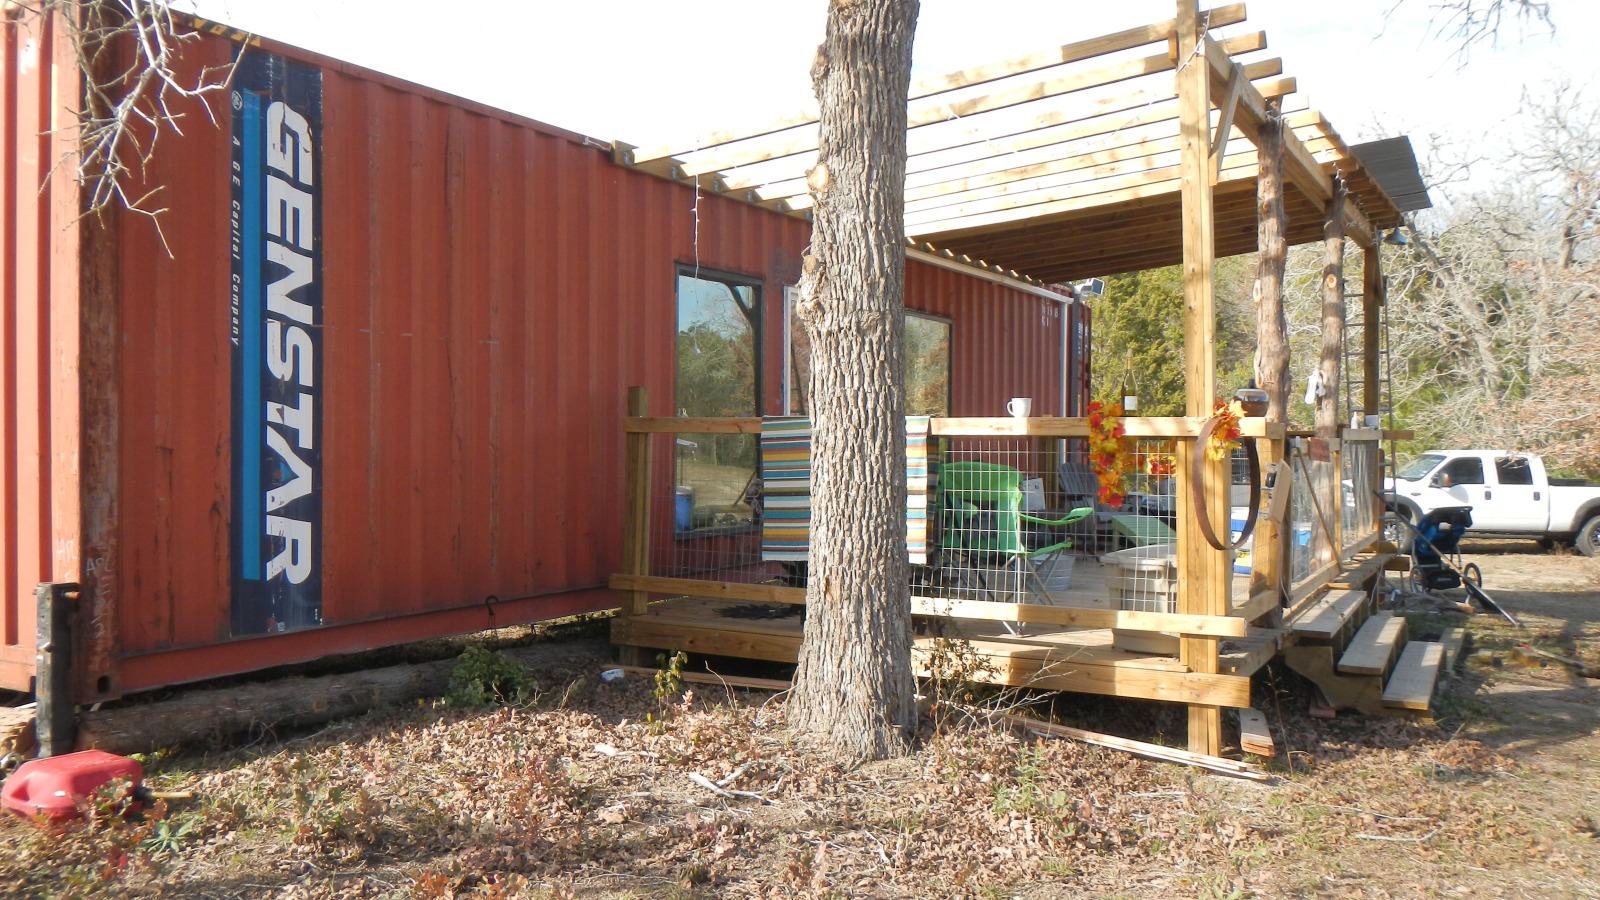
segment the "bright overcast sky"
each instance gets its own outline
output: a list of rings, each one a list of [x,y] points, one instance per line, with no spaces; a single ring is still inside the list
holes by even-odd
[[[587,3],[570,0],[481,0],[456,5],[429,0],[174,0],[176,6],[273,38],[599,138],[645,144],[770,118],[802,108],[810,101],[809,64],[823,33],[826,0],[615,0]],[[1600,1],[1551,0],[1557,34],[1510,24],[1496,47],[1479,46],[1460,67],[1453,40],[1436,37],[1429,25],[1435,0],[1395,0],[1250,0],[1248,21],[1223,33],[1265,30],[1269,49],[1250,58],[1280,57],[1301,91],[1349,141],[1410,133],[1420,157],[1436,147],[1451,156],[1496,155],[1514,129],[1522,94],[1562,78],[1600,94],[1600,68],[1585,40],[1600,32]],[[915,76],[924,78],[1174,16],[1174,0],[923,0],[915,46]],[[1492,177],[1492,167],[1482,168],[1473,183]]]

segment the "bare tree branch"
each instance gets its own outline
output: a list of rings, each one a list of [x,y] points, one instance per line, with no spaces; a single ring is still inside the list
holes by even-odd
[[[84,192],[84,214],[100,214],[114,206],[149,217],[161,234],[159,218],[164,209],[153,205],[160,187],[144,188],[142,176],[164,131],[181,134],[184,101],[197,100],[213,126],[216,122],[204,95],[227,90],[235,67],[204,67],[189,80],[179,75],[178,62],[184,45],[199,39],[198,33],[179,30],[167,0],[22,0],[13,4],[18,14],[42,20],[51,16],[67,30],[79,70],[83,73],[84,97],[73,109],[78,117],[76,151],[63,159],[74,164]],[[118,63],[125,51],[132,57]]]

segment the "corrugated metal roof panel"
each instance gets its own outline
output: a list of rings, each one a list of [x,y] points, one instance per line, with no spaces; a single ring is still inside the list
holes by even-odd
[[[1421,177],[1416,158],[1408,135],[1365,143],[1352,145],[1350,149],[1375,179],[1401,212],[1410,212],[1433,207]]]

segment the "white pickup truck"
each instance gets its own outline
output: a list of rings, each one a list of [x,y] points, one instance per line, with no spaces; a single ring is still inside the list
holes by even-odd
[[[1428,451],[1397,471],[1395,480],[1387,485],[1396,514],[1414,522],[1435,508],[1470,505],[1473,523],[1469,531],[1470,535],[1537,539],[1547,544],[1557,540],[1570,541],[1581,554],[1592,557],[1600,553],[1600,486],[1575,479],[1550,479],[1539,456],[1492,450],[1464,450],[1456,451]]]

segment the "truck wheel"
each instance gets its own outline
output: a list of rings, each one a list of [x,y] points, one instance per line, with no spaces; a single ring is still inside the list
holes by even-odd
[[[1600,554],[1600,514],[1591,518],[1580,528],[1574,540],[1574,547],[1583,555],[1587,557],[1594,557]]]

